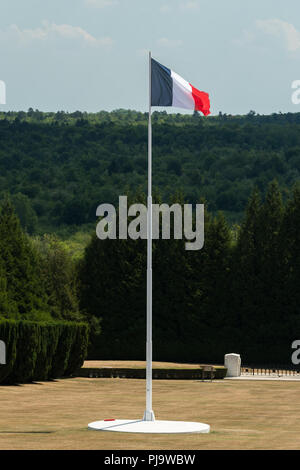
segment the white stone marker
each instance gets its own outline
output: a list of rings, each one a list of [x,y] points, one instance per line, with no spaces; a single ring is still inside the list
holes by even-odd
[[[231,354],[226,354],[224,358],[224,364],[227,369],[227,373],[226,377],[237,377],[241,375],[241,358],[239,354],[233,353],[229,353]]]
[[[0,340],[0,363],[1,365],[5,365],[6,363],[6,346],[4,342],[5,341]]]

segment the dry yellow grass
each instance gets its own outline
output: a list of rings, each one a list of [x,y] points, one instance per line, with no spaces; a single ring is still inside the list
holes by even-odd
[[[157,449],[298,449],[300,445],[300,419],[299,382],[227,381],[202,382],[194,381],[153,381],[153,404],[157,419],[202,421],[210,424],[212,433],[205,435],[147,435],[108,433],[88,430],[86,425],[93,420],[109,418],[133,419],[142,417],[145,403],[145,380],[75,378],[42,383],[0,387],[0,449]]]

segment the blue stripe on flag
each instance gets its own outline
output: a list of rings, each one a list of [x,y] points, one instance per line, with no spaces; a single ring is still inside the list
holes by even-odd
[[[153,59],[151,59],[151,106],[172,106],[173,90],[173,81],[171,77],[171,70],[159,63]]]

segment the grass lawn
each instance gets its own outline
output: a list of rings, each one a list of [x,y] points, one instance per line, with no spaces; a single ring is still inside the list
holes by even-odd
[[[153,406],[157,419],[200,421],[210,424],[212,433],[205,435],[198,434],[184,435],[152,435],[124,434],[92,431],[87,429],[87,424],[92,421],[108,418],[133,419],[142,417],[145,404],[145,380],[72,378],[40,383],[0,387],[0,449],[150,449],[298,449],[300,445],[300,384],[295,382],[233,381],[220,380],[211,382],[170,380],[154,380],[153,385]]]

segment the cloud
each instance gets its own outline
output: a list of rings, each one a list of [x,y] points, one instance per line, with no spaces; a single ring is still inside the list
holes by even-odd
[[[296,51],[300,49],[300,32],[296,29],[294,25],[279,19],[269,19],[265,20],[256,20],[256,27],[264,33],[270,35],[278,37],[283,39],[285,43],[287,50],[292,52]]]
[[[186,1],[182,1],[180,4],[180,8],[182,9],[189,10],[193,10],[198,9],[199,5],[198,1],[196,0],[188,0]]]
[[[68,40],[78,40],[87,45],[94,46],[110,46],[113,42],[110,37],[96,38],[79,26],[74,26],[66,24],[56,25],[58,24],[45,22],[42,22],[42,26],[34,29],[22,29],[13,23],[6,31],[0,31],[0,38],[11,40],[16,40],[21,44],[25,45],[34,41],[45,41],[49,39],[62,38]]]
[[[157,43],[159,46],[172,48],[175,47],[179,47],[184,43],[180,40],[164,38],[159,38],[161,39],[157,40]]]
[[[99,8],[103,8],[116,5],[119,3],[118,0],[85,0],[84,3],[88,6]]]

